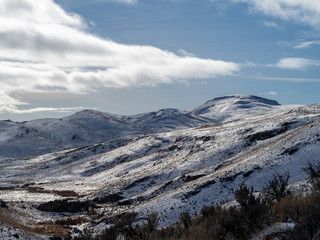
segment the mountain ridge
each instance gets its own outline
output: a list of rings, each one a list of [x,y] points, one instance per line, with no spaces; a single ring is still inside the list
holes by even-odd
[[[233,200],[233,191],[243,185],[253,187],[258,194],[275,173],[290,175],[289,184],[293,191],[308,191],[308,184],[304,170],[308,163],[314,164],[319,162],[320,148],[320,103],[308,106],[292,107],[275,106],[275,111],[264,111],[260,114],[247,115],[243,118],[223,121],[218,124],[207,124],[196,127],[179,129],[171,131],[122,136],[106,141],[25,158],[4,159],[0,161],[0,180],[1,198],[18,214],[12,215],[15,221],[28,222],[35,224],[84,217],[84,222],[77,225],[80,229],[87,228],[98,234],[104,228],[110,226],[115,216],[133,211],[138,213],[138,219],[141,221],[152,212],[158,213],[160,227],[165,227],[178,221],[181,213],[186,212],[199,214],[203,206],[216,205]],[[42,203],[50,205],[56,203],[50,201],[75,202],[80,204],[93,203],[97,206],[95,211],[82,211],[78,213],[58,214],[53,211],[44,212],[35,207]],[[168,113],[163,110],[159,115]],[[171,114],[178,112],[172,109]]]
[[[181,110],[172,108],[162,109],[156,111],[133,115],[117,115],[88,109],[77,112],[69,116],[57,119],[58,118],[37,119],[24,122],[0,121],[0,158],[25,157],[41,154],[73,147],[78,147],[110,140],[124,136],[136,136],[140,134],[148,134],[160,132],[164,132],[200,126],[208,124],[216,124],[237,118],[258,114],[262,114],[270,111],[277,110],[275,101],[262,98],[250,95],[231,95],[210,100],[196,108],[192,110]],[[208,108],[206,113],[201,113],[201,109],[203,110],[204,106]],[[230,100],[228,101],[220,102],[222,98]],[[228,108],[223,112],[221,108]],[[262,103],[261,107],[257,102]]]

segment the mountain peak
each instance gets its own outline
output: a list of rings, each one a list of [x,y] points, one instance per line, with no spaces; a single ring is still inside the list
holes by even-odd
[[[225,101],[238,101],[239,104],[246,104],[246,102],[239,102],[239,101],[258,102],[268,105],[276,106],[280,105],[277,101],[264,98],[253,95],[237,94],[235,95],[231,95],[219,97],[214,98],[206,102],[205,104],[209,103]]]
[[[258,115],[277,108],[280,104],[276,101],[252,95],[242,95],[238,94],[236,95],[232,95],[214,98],[199,106],[191,110],[190,112],[201,116],[213,119],[217,122],[220,122],[228,118],[231,120],[243,117],[247,115]]]

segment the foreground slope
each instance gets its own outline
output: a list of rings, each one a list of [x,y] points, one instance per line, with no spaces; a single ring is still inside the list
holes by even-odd
[[[152,212],[159,212],[161,227],[176,222],[183,211],[198,212],[204,205],[217,204],[232,199],[232,192],[242,184],[253,186],[257,190],[261,190],[273,174],[289,172],[291,184],[298,185],[306,176],[302,170],[309,162],[319,162],[320,148],[320,104],[308,106],[298,107],[290,110],[272,111],[238,120],[175,131],[123,137],[79,148],[75,148],[30,158],[5,160],[0,161],[1,198],[19,209],[19,202],[23,199],[25,207],[39,203],[60,199],[89,200],[97,203],[96,215],[84,212],[87,217],[86,224],[98,231],[108,223],[108,217],[127,211],[136,211],[142,217]],[[47,221],[58,216],[42,212],[31,207],[30,211],[43,221]]]

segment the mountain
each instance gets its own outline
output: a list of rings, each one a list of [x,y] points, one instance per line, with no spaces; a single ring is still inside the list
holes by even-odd
[[[214,122],[219,123],[225,121],[229,121],[237,119],[245,118],[246,116],[250,116],[255,115],[264,114],[270,111],[278,111],[285,107],[285,108],[292,107],[298,107],[296,106],[281,106],[277,101],[251,95],[232,95],[230,96],[218,97],[208,101],[202,105],[199,106],[189,111],[190,113],[212,119]]]
[[[42,154],[54,151],[101,142],[122,136],[142,134],[146,133],[146,131],[133,126],[120,120],[117,116],[90,110],[85,110],[64,118],[58,119],[40,119],[19,123],[8,121],[0,121],[0,158],[6,158],[25,157]]]
[[[78,147],[101,142],[126,136],[137,136],[137,135],[171,131],[210,124],[215,124],[247,116],[267,113],[269,111],[279,110],[283,108],[288,109],[289,106],[280,106],[276,101],[261,98],[249,95],[236,95],[216,98],[190,111],[183,111],[176,109],[163,109],[153,112],[127,116],[123,116],[90,110],[86,110],[78,112],[70,116],[58,119],[41,119],[24,122],[0,121],[0,159],[23,157],[28,157],[74,147]]]
[[[123,121],[134,126],[138,126],[140,128],[147,129],[153,132],[165,132],[174,130],[187,128],[196,127],[203,125],[212,123],[212,120],[195,114],[183,111],[177,109],[167,108],[168,109],[163,109],[153,112],[129,116],[123,116]]]
[[[158,212],[160,219],[160,226],[166,226],[177,221],[182,212],[198,213],[204,205],[216,205],[233,199],[233,190],[244,184],[260,192],[275,173],[282,174],[287,172],[291,175],[289,181],[291,189],[297,191],[308,187],[303,169],[309,163],[317,163],[320,152],[320,104],[305,106],[280,106],[275,102],[249,96],[240,96],[236,96],[214,99],[190,112],[180,112],[176,110],[163,110],[164,118],[159,114],[160,119],[165,119],[169,112],[169,120],[173,121],[171,116],[189,114],[202,117],[209,113],[204,120],[211,116],[227,116],[233,108],[237,117],[230,115],[218,124],[201,124],[195,127],[169,131],[135,135],[120,136],[103,142],[22,159],[8,159],[0,161],[0,179],[1,199],[13,206],[0,214],[7,214],[9,223],[16,221],[34,224],[34,228],[49,227],[58,227],[44,224],[54,221],[63,221],[67,219],[82,219],[78,225],[80,229],[87,228],[97,232],[111,224],[114,216],[120,213],[135,211],[140,219],[153,212]],[[59,214],[38,210],[39,203],[49,204],[50,209],[55,209],[51,200],[73,199],[77,204],[96,203],[95,211],[84,210],[80,213]],[[120,119],[119,124],[137,125],[137,129],[143,126],[152,126],[152,120],[158,113],[153,113],[132,117],[116,116],[94,112],[99,120],[106,118],[113,123]],[[82,112],[72,115],[71,119],[83,119],[89,112]],[[241,106],[250,106],[249,111],[255,109],[251,113],[243,112]],[[92,120],[85,119],[80,122],[89,125]],[[62,236],[57,230],[52,230],[55,235]],[[3,122],[4,125],[11,126],[13,122]],[[226,107],[223,112],[219,102]],[[201,111],[205,104],[209,109]],[[246,98],[248,103],[241,103]],[[245,118],[238,118],[244,113]]]

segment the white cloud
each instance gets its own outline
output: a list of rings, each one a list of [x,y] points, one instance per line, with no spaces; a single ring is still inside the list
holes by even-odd
[[[65,108],[56,108],[50,107],[42,108],[42,107],[26,109],[19,109],[18,107],[14,106],[0,106],[0,111],[1,113],[5,113],[24,114],[41,112],[56,112],[65,113],[75,111],[79,111],[84,109],[84,107]]]
[[[279,68],[286,69],[299,70],[303,70],[309,67],[314,66],[320,66],[320,60],[316,60],[304,58],[283,58],[279,60],[279,61],[275,66]]]
[[[304,48],[308,48],[314,45],[320,45],[320,41],[305,41],[307,42],[303,42],[295,46],[294,48],[299,49]]]
[[[279,94],[276,92],[273,91],[269,92],[260,93],[258,94],[265,95],[276,96]]]
[[[249,4],[251,11],[261,12],[266,15],[270,16],[287,21],[292,21],[309,25],[316,28],[320,28],[320,2],[317,0],[231,0],[234,2],[240,2]]]
[[[272,77],[263,76],[259,77],[255,77],[255,79],[264,80],[280,81],[295,82],[320,82],[320,79],[310,78],[303,78],[287,77]]]
[[[159,84],[192,79],[200,79],[231,75],[240,69],[240,65],[234,63],[209,59],[203,59],[192,56],[182,56],[150,46],[126,45],[103,39],[86,32],[87,24],[79,15],[66,12],[51,0],[2,0],[0,7],[0,73],[1,93],[0,112],[7,111],[17,112],[16,107],[25,103],[18,99],[19,93],[64,92],[81,94],[96,90],[102,87],[111,87],[116,88],[136,86],[155,86]]]
[[[275,28],[276,29],[280,29],[280,27],[276,22],[270,21],[263,21],[263,25],[265,25],[267,27]]]
[[[187,57],[194,57],[195,55],[194,54],[187,51],[183,49],[179,49],[178,52],[180,55]]]
[[[96,0],[99,1],[106,1],[107,3],[107,1],[111,2],[115,2],[127,4],[132,4],[130,5],[135,4],[139,1],[137,0]]]

